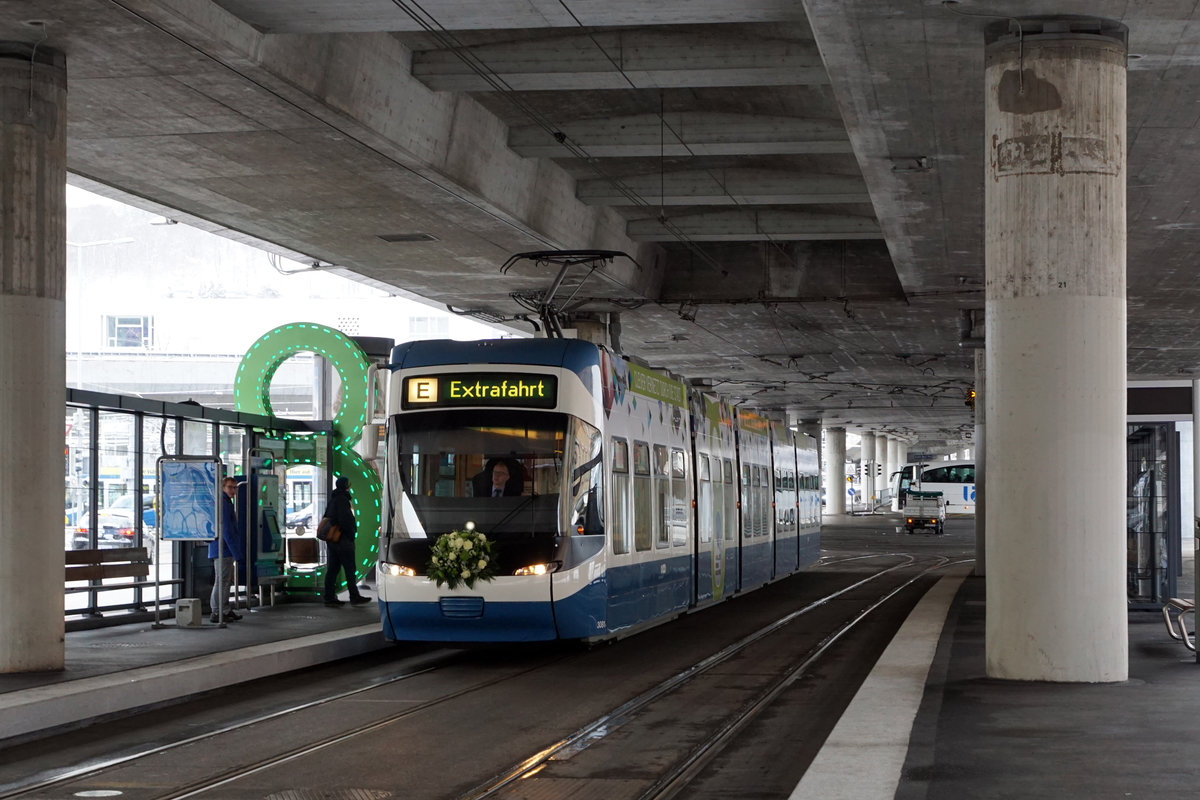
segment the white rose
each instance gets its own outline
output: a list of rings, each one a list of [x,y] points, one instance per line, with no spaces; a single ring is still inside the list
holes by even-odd
[[[473,548],[473,543],[469,541],[466,541],[463,546],[464,551],[471,551]]]
[[[485,568],[488,563],[486,559],[480,559],[478,563],[478,569],[481,570]]]
[[[461,572],[461,576],[464,580],[465,579],[470,577],[470,573],[468,570],[464,570]]]

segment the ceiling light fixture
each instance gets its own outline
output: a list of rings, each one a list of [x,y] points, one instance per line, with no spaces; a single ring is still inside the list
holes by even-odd
[[[929,157],[925,156],[911,156],[909,157],[894,157],[890,159],[892,162],[892,171],[895,173],[913,173],[926,172],[931,169]]]
[[[386,242],[393,243],[416,242],[424,242],[439,241],[437,237],[427,233],[401,233],[399,234],[394,234],[378,235],[378,238]]]

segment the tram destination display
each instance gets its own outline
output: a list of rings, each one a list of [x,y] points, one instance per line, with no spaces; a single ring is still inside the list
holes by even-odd
[[[438,375],[414,376],[405,378],[402,396],[402,408],[406,410],[417,409],[468,406],[488,406],[542,408],[553,408],[557,403],[557,376],[546,374],[499,372],[482,373],[458,373]]]

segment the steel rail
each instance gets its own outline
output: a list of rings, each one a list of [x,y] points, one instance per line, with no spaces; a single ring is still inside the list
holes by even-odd
[[[914,583],[951,562],[950,558],[940,557],[939,562],[923,570],[870,604],[808,651],[800,664],[783,675],[731,717],[707,739],[697,745],[683,758],[639,796],[636,800],[668,800],[679,794],[736,736],[748,724],[771,705],[784,691],[800,678],[838,641],[872,614]]]
[[[455,800],[480,800],[493,795],[505,787],[541,769],[545,763],[559,753],[580,749],[619,728],[629,715],[728,660],[750,646],[769,636],[796,619],[825,605],[842,595],[914,562],[916,557],[899,553],[908,560],[877,572],[790,613],[759,629],[660,683],[556,742],[471,790],[458,796]]]
[[[0,786],[0,800],[6,800],[99,773],[111,768],[186,746],[353,696],[433,671],[451,662],[461,655],[461,651],[443,650],[417,657],[414,669],[384,678],[377,678],[361,686],[267,713],[247,718],[183,739],[153,746],[98,761],[92,761],[64,770],[46,770],[19,783],[10,783]]]

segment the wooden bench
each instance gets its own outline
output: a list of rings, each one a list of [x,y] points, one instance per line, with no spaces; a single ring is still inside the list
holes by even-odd
[[[1188,632],[1184,618],[1186,614],[1195,614],[1195,605],[1193,601],[1179,598],[1170,598],[1163,607],[1162,611],[1168,634],[1174,639],[1184,642],[1186,647],[1195,652],[1196,646]]]
[[[130,548],[69,550],[65,552],[65,578],[66,582],[87,581],[95,581],[114,578],[133,578],[138,580],[121,584],[116,584],[115,587],[133,587],[151,585],[145,580],[149,575],[151,560],[146,547]],[[92,587],[67,587],[67,591],[83,591]]]

